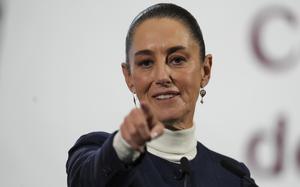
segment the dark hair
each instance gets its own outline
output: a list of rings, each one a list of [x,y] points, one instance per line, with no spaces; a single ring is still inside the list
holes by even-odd
[[[202,34],[201,30],[197,21],[192,14],[185,9],[181,7],[174,4],[166,3],[160,3],[151,6],[139,13],[134,19],[131,24],[127,33],[126,40],[126,63],[129,63],[129,51],[131,47],[134,34],[137,27],[138,26],[146,20],[152,18],[170,18],[178,20],[186,26],[196,40],[199,46],[200,50],[200,59],[201,57],[203,61],[205,57],[205,45]]]

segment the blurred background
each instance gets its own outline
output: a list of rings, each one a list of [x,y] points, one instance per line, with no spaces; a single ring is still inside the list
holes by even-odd
[[[65,164],[67,159],[67,151],[81,135],[93,131],[103,131],[112,132],[117,130],[124,117],[133,107],[132,97],[123,79],[120,64],[125,60],[125,38],[128,27],[135,15],[145,8],[160,1],[140,1],[58,0],[0,0],[0,159],[0,187],[41,187],[66,186]],[[300,35],[300,0],[280,0],[237,0],[219,1],[215,0],[189,1],[171,1],[182,6],[191,12],[197,19],[202,29],[208,52],[212,54],[214,58],[212,75],[203,104],[198,103],[195,119],[198,140],[217,152],[228,155],[246,163],[258,184],[264,187],[299,186],[300,182]]]

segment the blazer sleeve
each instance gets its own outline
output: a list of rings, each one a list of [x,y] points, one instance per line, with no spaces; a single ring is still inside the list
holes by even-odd
[[[128,186],[131,180],[135,170],[135,163],[137,163],[139,159],[133,164],[127,165],[120,160],[117,155],[112,145],[113,139],[116,133],[110,134],[103,132],[93,132],[95,133],[90,133],[81,137],[69,151],[69,155],[66,166],[67,177],[67,181],[68,187],[89,187],[120,186]]]

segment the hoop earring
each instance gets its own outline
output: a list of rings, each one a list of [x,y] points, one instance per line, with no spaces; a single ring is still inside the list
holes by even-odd
[[[133,97],[133,102],[136,108],[137,108],[136,100],[135,93],[132,93]]]
[[[203,99],[206,94],[206,90],[201,87],[200,90],[201,101],[200,101],[202,105],[204,103]]]

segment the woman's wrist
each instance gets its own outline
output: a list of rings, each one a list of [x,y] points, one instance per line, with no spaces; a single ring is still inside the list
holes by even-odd
[[[114,138],[113,142],[113,146],[117,154],[118,158],[122,161],[126,163],[132,163],[138,159],[141,154],[140,152],[133,149],[125,140],[122,136],[120,132],[121,131],[117,132]]]

